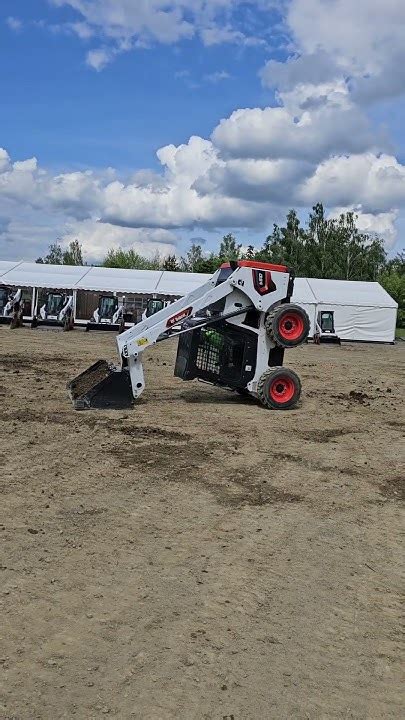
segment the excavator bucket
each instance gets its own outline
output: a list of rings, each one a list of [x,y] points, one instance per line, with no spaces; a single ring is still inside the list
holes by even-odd
[[[75,409],[79,410],[92,409],[126,409],[132,407],[134,402],[129,373],[125,368],[121,370],[104,360],[99,360],[67,384],[67,388]]]

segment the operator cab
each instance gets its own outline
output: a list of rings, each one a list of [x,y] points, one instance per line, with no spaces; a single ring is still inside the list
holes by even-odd
[[[333,334],[335,333],[334,324],[334,311],[321,311],[318,315],[318,322],[320,326],[322,333],[326,333]]]
[[[317,321],[318,331],[314,339],[318,342],[327,343],[336,343],[340,344],[340,339],[337,335],[335,331],[334,316],[334,311],[323,311],[318,311]]]
[[[164,307],[164,301],[160,299],[152,298],[148,300],[146,309],[145,313],[145,317],[148,318],[161,311]]]
[[[7,304],[9,298],[10,292],[11,291],[7,288],[3,287],[4,288],[0,288],[0,315],[3,315],[3,312]]]
[[[98,308],[100,319],[105,320],[113,320],[114,315],[118,308],[118,299],[113,296],[101,296],[99,303],[99,308]]]
[[[46,316],[58,318],[59,314],[63,308],[65,303],[65,296],[59,293],[49,293],[46,300],[45,305],[45,312]]]

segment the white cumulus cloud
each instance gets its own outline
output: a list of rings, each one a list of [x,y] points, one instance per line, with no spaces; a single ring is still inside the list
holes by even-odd
[[[103,257],[111,249],[131,249],[145,257],[152,258],[158,253],[162,257],[176,253],[177,238],[175,234],[164,229],[136,229],[116,226],[88,219],[80,222],[68,223],[62,235],[62,243],[65,247],[73,240],[78,239],[82,246],[87,262],[96,261]]]

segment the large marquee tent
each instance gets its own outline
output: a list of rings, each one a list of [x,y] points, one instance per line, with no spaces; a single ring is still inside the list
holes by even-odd
[[[20,261],[0,261],[0,283],[9,287],[49,288],[77,291],[109,292],[147,296],[164,296],[181,297],[198,287],[208,279],[210,275],[198,273],[120,269],[90,266],[51,265]],[[341,340],[373,342],[393,342],[395,338],[397,304],[379,283],[307,278],[296,278],[293,297],[293,301],[305,308],[311,320],[311,337],[316,331],[320,312],[333,312],[335,331]]]
[[[211,276],[206,274],[162,271],[118,269],[92,266],[79,266],[57,265],[27,262],[0,261],[0,282],[9,286],[79,290],[156,295],[162,294],[180,297],[197,288]]]
[[[304,307],[308,312],[311,322],[311,336],[313,335],[319,315],[323,312],[333,312],[335,331],[338,337],[342,340],[350,341],[379,342],[394,342],[395,335],[398,305],[379,283],[373,282],[307,278],[296,278],[293,300]]]

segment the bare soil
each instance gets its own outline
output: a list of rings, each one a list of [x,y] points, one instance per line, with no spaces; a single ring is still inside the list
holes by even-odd
[[[145,720],[298,720],[403,718],[400,609],[405,451],[405,346],[306,346],[287,353],[286,362],[301,375],[304,390],[300,406],[292,412],[269,412],[248,399],[199,383],[184,383],[172,376],[176,347],[166,342],[145,355],[147,390],[132,411],[73,411],[65,384],[98,358],[117,359],[113,334],[0,328],[1,531],[2,543],[0,610],[3,629],[1,718],[19,720],[112,717]]]

